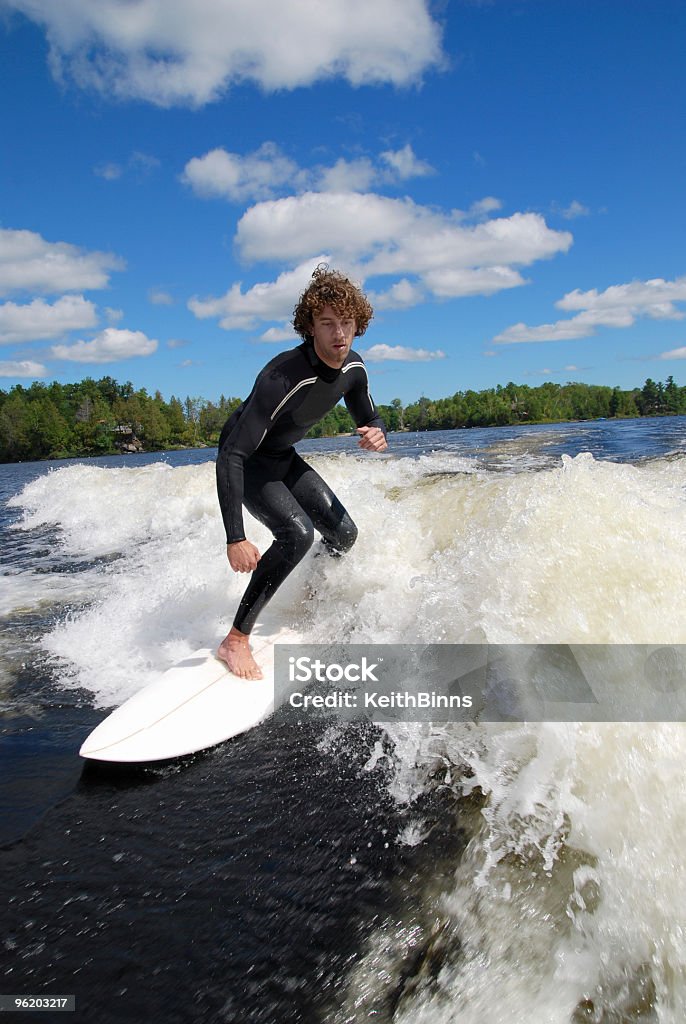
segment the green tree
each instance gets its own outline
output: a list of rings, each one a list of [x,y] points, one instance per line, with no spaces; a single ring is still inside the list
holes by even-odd
[[[676,384],[672,375],[668,376],[664,390],[664,399],[665,409],[668,413],[677,414],[680,410],[680,390]]]
[[[0,450],[2,461],[17,461],[27,458],[30,444],[29,439],[28,404],[25,398],[21,386],[12,390],[0,409]]]
[[[186,423],[182,403],[177,397],[172,396],[168,404],[161,408],[169,425],[170,437],[171,444],[181,444],[185,433]]]
[[[639,404],[641,415],[655,415],[659,410],[661,398],[658,386],[650,377],[645,382],[645,383],[640,393]]]
[[[67,424],[49,397],[45,395],[37,398],[28,405],[27,416],[27,434],[29,446],[29,457],[33,459],[47,458],[65,455],[68,449],[70,434]]]

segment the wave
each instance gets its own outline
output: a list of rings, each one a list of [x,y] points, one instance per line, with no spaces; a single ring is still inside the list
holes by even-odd
[[[350,992],[334,1015],[337,1022],[357,1021],[364,1010],[385,1005],[377,1019],[403,1024],[495,1022],[681,1021],[686,1000],[686,942],[681,909],[686,903],[686,796],[682,782],[686,735],[683,724],[527,723],[484,725],[387,725],[385,746],[368,764],[371,772],[381,755],[394,763],[392,790],[399,803],[410,808],[438,786],[452,794],[464,817],[478,796],[469,846],[437,893],[435,879],[418,880],[422,916],[381,925],[348,982]],[[273,599],[268,615],[297,629],[307,641],[398,642],[686,644],[686,461],[661,457],[635,466],[597,461],[587,453],[530,471],[487,471],[465,456],[439,452],[414,459],[319,455],[311,459],[351,512],[360,529],[359,541],[344,560],[309,556]],[[54,528],[64,557],[73,560],[100,560],[88,605],[63,619],[40,640],[68,684],[86,687],[101,706],[117,704],[195,648],[218,641],[228,628],[245,581],[229,572],[211,464],[175,468],[160,464],[139,468],[66,467],[32,482],[12,502],[24,512],[17,529]],[[419,819],[398,841],[432,846]],[[266,530],[247,516],[247,533],[263,550],[270,540]]]

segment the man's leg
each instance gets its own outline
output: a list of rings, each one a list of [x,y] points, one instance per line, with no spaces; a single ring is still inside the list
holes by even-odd
[[[261,557],[240,603],[234,621],[234,626],[246,635],[250,633],[259,614],[278,588],[308,551],[314,540],[313,522],[291,492],[284,481],[270,481],[262,486],[259,493],[245,494],[244,503],[253,516],[269,528],[274,537],[274,542]]]
[[[261,557],[240,603],[230,632],[219,647],[218,654],[239,677],[255,679],[260,678],[262,674],[251,653],[248,638],[258,616],[277,589],[310,548],[314,538],[313,523],[281,479],[270,479],[277,467],[254,465],[246,473],[244,503],[251,514],[270,529],[274,536],[274,542]]]
[[[260,612],[312,545],[314,537],[313,525],[320,532],[325,546],[330,554],[340,554],[350,549],[357,538],[357,528],[342,504],[320,475],[293,451],[282,479],[272,478],[283,473],[283,464],[278,468],[260,460],[246,467],[244,503],[253,516],[269,528],[275,537],[274,542],[261,558],[240,603],[232,629],[220,646],[218,654],[237,675],[248,678],[261,678],[261,673],[250,652],[248,637]]]
[[[358,529],[343,505],[329,486],[317,472],[299,456],[295,453],[284,482],[300,506],[310,518],[314,526],[321,535],[325,546],[330,554],[340,554],[348,551],[354,544],[358,534]]]

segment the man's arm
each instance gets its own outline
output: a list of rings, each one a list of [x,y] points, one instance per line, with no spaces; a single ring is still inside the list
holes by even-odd
[[[245,538],[242,509],[244,486],[244,462],[259,446],[271,424],[271,415],[283,397],[284,383],[281,377],[272,373],[259,376],[237,422],[223,443],[217,457],[216,470],[218,498],[226,532],[227,545],[237,545],[242,542],[254,548]],[[235,571],[251,571],[256,566],[242,567],[248,556],[248,548],[243,548],[242,555],[236,547],[236,566],[229,551],[229,559]]]
[[[360,359],[354,370],[355,376],[352,387],[344,396],[345,403],[357,426],[357,432],[360,436],[359,446],[366,450],[379,452],[387,449],[386,428],[383,420],[379,415],[369,392],[368,379],[366,368]]]

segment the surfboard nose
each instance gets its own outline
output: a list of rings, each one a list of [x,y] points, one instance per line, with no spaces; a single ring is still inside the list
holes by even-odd
[[[257,725],[274,710],[274,643],[299,643],[303,639],[284,629],[271,635],[263,637],[255,644],[254,655],[263,672],[262,680],[243,680],[231,674],[225,664],[217,658],[214,649],[203,648],[186,657],[107,716],[86,738],[79,750],[80,756],[88,759],[112,762],[141,763],[173,759],[217,745]]]

